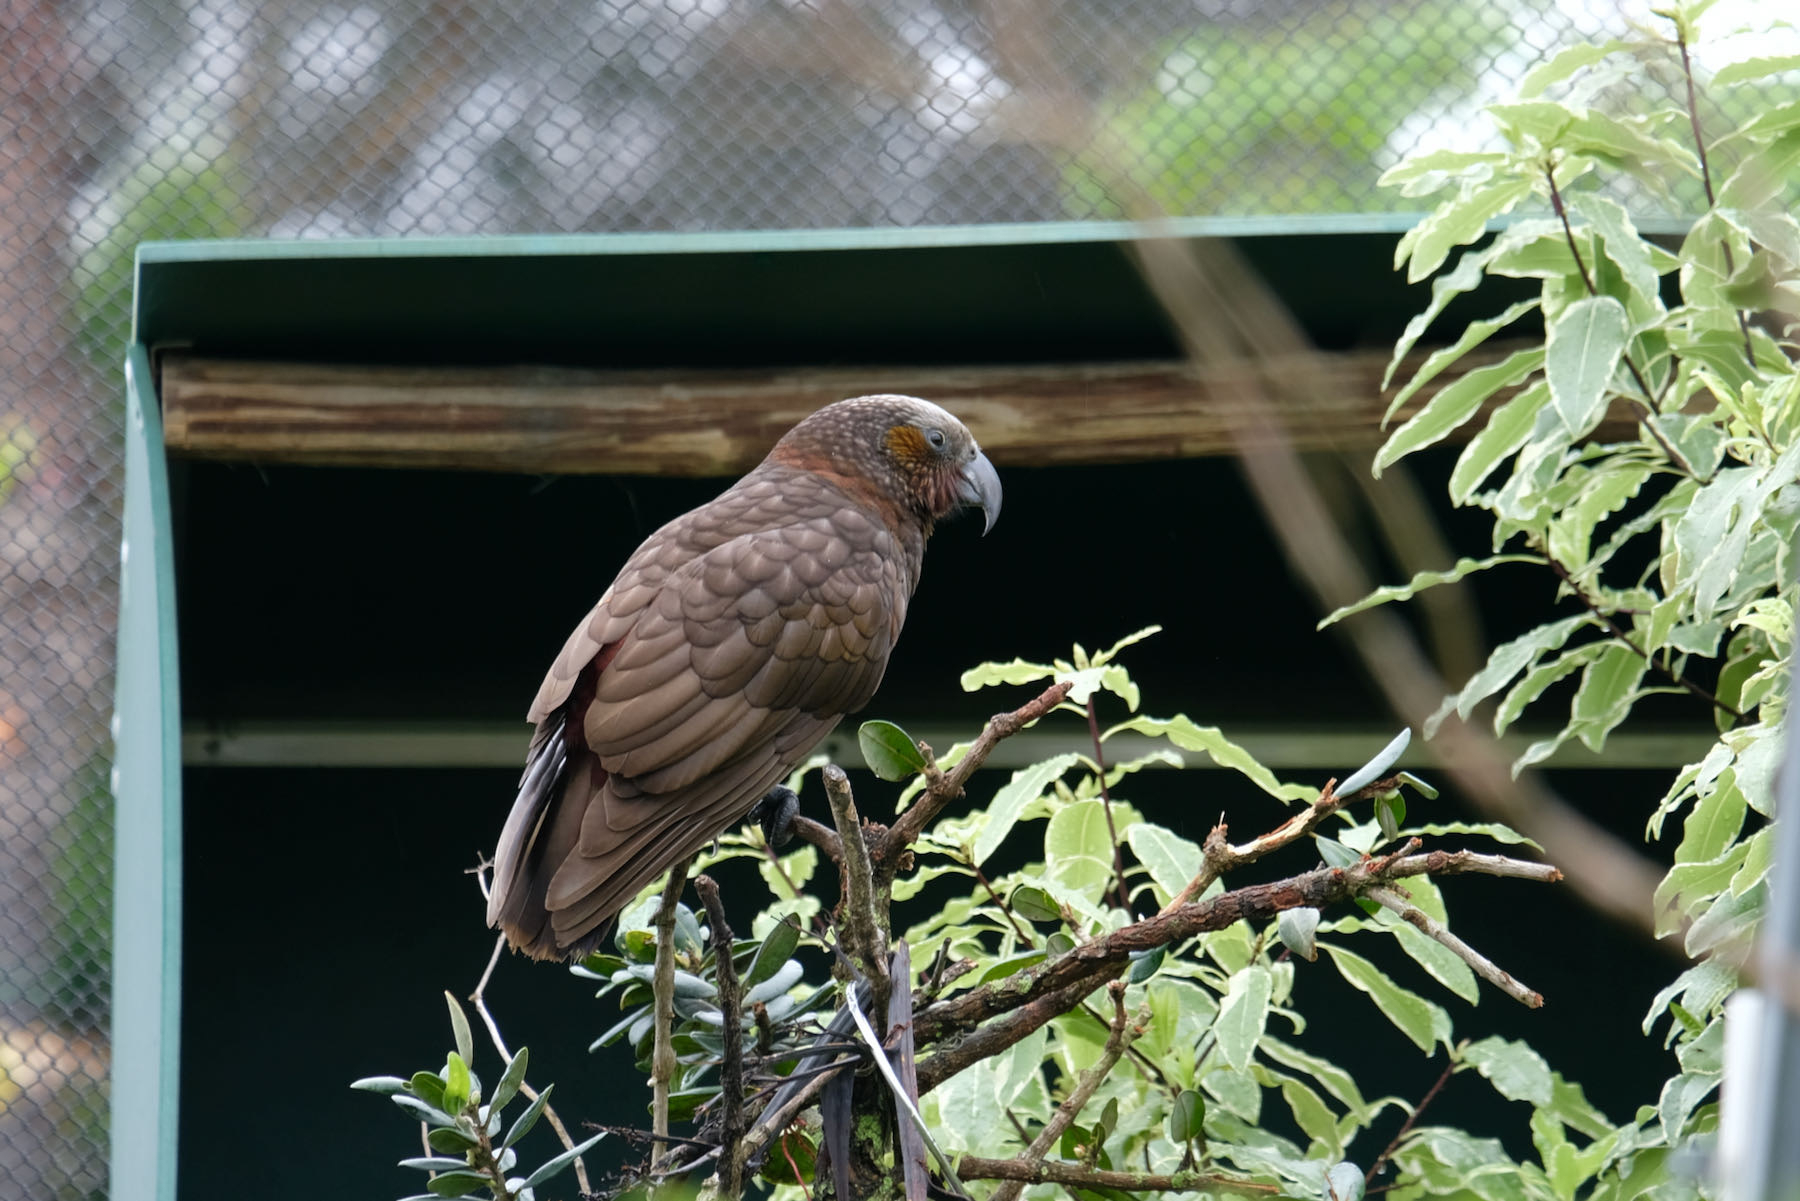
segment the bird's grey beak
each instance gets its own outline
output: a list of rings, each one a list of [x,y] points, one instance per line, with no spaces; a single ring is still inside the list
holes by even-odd
[[[1002,488],[996,471],[984,454],[977,450],[972,458],[959,472],[956,493],[957,502],[967,506],[978,507],[984,512],[984,535],[991,529],[1001,510]]]

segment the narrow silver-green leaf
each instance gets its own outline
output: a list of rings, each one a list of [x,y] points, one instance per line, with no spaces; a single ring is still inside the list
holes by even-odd
[[[455,1047],[466,1065],[473,1061],[473,1041],[470,1027],[463,1009],[455,996],[446,990],[444,995],[449,1011],[453,1030]]]
[[[1610,296],[1597,296],[1574,302],[1551,325],[1547,335],[1544,368],[1553,403],[1571,437],[1581,437],[1591,430],[1604,412],[1608,385],[1617,367],[1628,336],[1628,319],[1624,307]]]
[[[538,1168],[525,1179],[523,1187],[534,1188],[566,1168],[580,1156],[606,1136],[607,1132],[602,1131],[574,1147],[564,1151]]]
[[[497,1114],[509,1104],[523,1084],[528,1060],[528,1048],[521,1046],[512,1058],[499,1081],[489,1102],[490,1112]]]

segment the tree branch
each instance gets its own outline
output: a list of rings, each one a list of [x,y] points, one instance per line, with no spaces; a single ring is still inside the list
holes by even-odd
[[[1475,972],[1527,1007],[1540,1008],[1545,1003],[1542,994],[1530,989],[1475,950],[1445,927],[1391,890],[1372,886],[1363,895],[1391,911],[1463,959]]]
[[[670,1085],[677,1066],[672,1040],[674,978],[674,932],[677,902],[687,879],[687,865],[684,861],[671,868],[654,922],[657,940],[654,967],[653,995],[654,1031],[652,1061],[652,1080],[653,1100],[652,1131],[657,1138],[665,1139],[669,1132],[668,1103]]]
[[[874,989],[876,1008],[884,1010],[887,1003],[887,937],[884,905],[878,895],[868,850],[847,775],[836,764],[827,764],[821,773],[842,850],[842,865],[845,891],[842,903],[843,925],[839,935],[845,952]]]
[[[504,1061],[510,1065],[513,1057],[485,1000],[485,990],[506,945],[505,935],[499,935],[489,960],[469,999],[482,1021],[496,1050]],[[566,1150],[573,1150],[576,1144],[554,1108],[546,1104],[542,1114]],[[493,864],[484,857],[473,871],[484,899],[488,897],[490,885],[487,873]],[[578,1156],[574,1163],[578,1189],[585,1195],[591,1190],[584,1159]],[[518,1091],[532,1103],[538,1099],[538,1090],[521,1080]],[[437,1154],[427,1144],[424,1152],[428,1155]]]
[[[1279,1186],[1240,1179],[1212,1172],[1178,1171],[1173,1173],[1133,1172],[1090,1168],[1054,1161],[1026,1164],[1017,1159],[995,1160],[966,1154],[958,1163],[958,1175],[965,1180],[987,1179],[1019,1181],[1027,1184],[1046,1183],[1093,1189],[1102,1188],[1149,1191],[1214,1191],[1236,1193],[1260,1197],[1277,1195],[1280,1191]]]
[[[714,952],[719,1008],[721,1013],[723,1042],[720,1087],[722,1113],[719,1137],[721,1147],[734,1147],[741,1141],[744,1130],[744,1083],[740,988],[732,956],[732,933],[727,922],[717,883],[708,875],[702,874],[694,880],[695,888],[707,911]],[[742,1167],[732,1156],[721,1156],[721,1186],[732,1196],[742,1191]]]
[[[1104,980],[1122,971],[1132,953],[1168,945],[1242,921],[1267,921],[1285,909],[1304,907],[1322,908],[1358,895],[1372,886],[1413,875],[1479,873],[1551,882],[1562,878],[1557,868],[1496,855],[1437,851],[1418,854],[1404,853],[1364,861],[1346,868],[1323,867],[1282,880],[1250,885],[1161,913],[1076,947],[1059,957],[923,1008],[915,1015],[915,1037],[922,1046],[967,1030],[965,1037],[919,1063],[920,1094],[974,1063],[1006,1049],[1053,1018],[1076,1006]]]
[[[909,808],[898,817],[875,848],[873,862],[877,880],[884,885],[892,881],[904,853],[948,803],[960,796],[969,777],[985,760],[997,744],[1045,715],[1066,699],[1073,682],[1063,681],[1052,685],[1037,697],[1014,711],[992,717],[962,759],[949,772],[938,772],[934,764],[926,767],[927,787]]]
[[[1147,1006],[1140,1010],[1133,1021],[1128,1021],[1124,1006],[1124,983],[1115,980],[1109,986],[1115,1012],[1101,1057],[1080,1075],[1075,1087],[1059,1106],[1039,1134],[1014,1161],[1031,1170],[1042,1168],[1045,1157],[1074,1121],[1119,1060],[1148,1025],[1150,1014]],[[1026,1181],[1020,1178],[1012,1178],[991,1194],[991,1201],[1017,1201]]]

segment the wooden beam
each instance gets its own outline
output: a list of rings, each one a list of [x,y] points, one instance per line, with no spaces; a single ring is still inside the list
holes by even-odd
[[[1271,399],[1302,449],[1364,449],[1379,444],[1385,352],[1328,353],[1329,396],[1302,393],[1303,370],[1270,363],[1250,377],[1238,370],[1196,371],[1177,360],[1011,366],[612,371],[537,367],[391,367],[225,360],[169,352],[161,361],[161,385],[167,446],[184,456],[301,463],[498,470],[537,473],[731,475],[753,466],[784,431],[806,414],[836,399],[877,392],[901,392],[930,398],[962,416],[996,464],[1034,466],[1197,457],[1230,453],[1234,410]],[[1472,354],[1442,377],[1443,383],[1499,354]]]

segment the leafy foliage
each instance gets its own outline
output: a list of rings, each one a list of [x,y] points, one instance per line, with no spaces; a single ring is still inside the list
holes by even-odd
[[[503,1121],[503,1111],[524,1091],[528,1052],[523,1046],[507,1063],[493,1094],[483,1103],[482,1083],[469,1067],[474,1057],[473,1036],[460,1004],[446,992],[456,1045],[439,1071],[419,1071],[408,1077],[371,1077],[356,1081],[351,1087],[389,1096],[398,1107],[421,1123],[431,1156],[402,1158],[399,1165],[428,1173],[427,1191],[406,1201],[432,1201],[436,1198],[475,1196],[491,1201],[534,1201],[537,1189],[569,1166],[604,1137],[604,1132],[568,1148],[531,1171],[517,1174],[517,1144],[533,1129],[545,1110],[552,1087],[546,1086],[510,1123]]]
[[[1749,120],[1695,144],[1701,121],[1684,106],[1639,106],[1622,116],[1593,102],[1635,70],[1685,71],[1704,1],[1664,10],[1672,38],[1575,48],[1534,73],[1521,100],[1491,110],[1511,148],[1501,153],[1420,155],[1383,177],[1406,194],[1446,197],[1400,245],[1396,261],[1414,280],[1440,272],[1457,247],[1479,242],[1491,221],[1532,195],[1551,207],[1551,219],[1519,219],[1436,275],[1431,303],[1396,349],[1395,368],[1452,298],[1495,276],[1540,280],[1540,296],[1479,322],[1428,361],[1401,393],[1409,394],[1495,332],[1539,311],[1546,331],[1469,386],[1474,371],[1435,393],[1378,453],[1377,470],[1475,418],[1483,401],[1504,396],[1455,464],[1451,498],[1492,514],[1494,556],[1378,591],[1330,620],[1507,562],[1535,562],[1573,612],[1502,644],[1427,726],[1490,704],[1493,729],[1502,733],[1525,713],[1561,713],[1558,732],[1525,748],[1516,771],[1576,740],[1595,752],[1647,696],[1684,693],[1721,734],[1650,809],[1650,836],[1679,820],[1681,838],[1655,900],[1657,934],[1681,933],[1692,956],[1742,952],[1762,916],[1769,863],[1771,796],[1794,637],[1792,548],[1800,512],[1800,378],[1793,337],[1800,310],[1800,223],[1792,213],[1800,113],[1793,100],[1728,94],[1767,86],[1783,60],[1747,60],[1691,82]],[[1707,958],[1660,994],[1645,1021],[1646,1034],[1666,1014],[1679,1069],[1656,1104],[1616,1127],[1577,1103],[1568,1086],[1523,1060],[1503,1066],[1489,1047],[1469,1057],[1500,1090],[1537,1106],[1532,1125],[1549,1193],[1625,1199],[1674,1186],[1666,1158],[1683,1140],[1710,1129],[1730,971]],[[1673,252],[1643,237],[1615,196],[1635,190],[1659,196],[1701,194],[1705,208]],[[1415,1130],[1395,1162],[1429,1146],[1443,1162],[1472,1151],[1449,1135]],[[1609,410],[1635,421],[1635,438],[1601,443],[1593,435]]]

